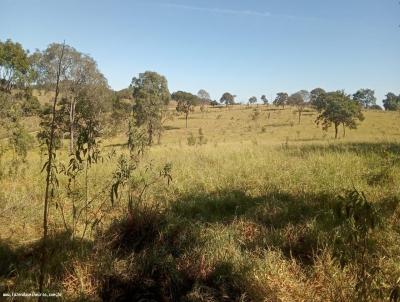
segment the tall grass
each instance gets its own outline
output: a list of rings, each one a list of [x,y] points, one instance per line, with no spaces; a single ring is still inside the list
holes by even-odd
[[[51,290],[61,291],[65,300],[85,301],[90,300],[118,301],[147,299],[157,301],[359,301],[360,268],[363,264],[371,277],[362,299],[369,301],[387,301],[395,291],[400,273],[400,205],[400,154],[399,128],[395,126],[397,115],[384,112],[367,112],[365,121],[358,130],[351,131],[344,140],[334,141],[330,132],[326,135],[313,124],[312,112],[304,114],[301,125],[289,125],[296,117],[288,110],[271,111],[268,120],[266,108],[262,108],[259,119],[253,121],[248,110],[217,110],[202,114],[193,114],[188,130],[184,129],[184,120],[180,118],[171,121],[160,145],[154,146],[144,157],[144,166],[151,163],[154,170],[161,169],[166,162],[172,162],[172,184],[160,182],[149,188],[143,203],[130,213],[126,211],[127,200],[123,198],[113,207],[107,208],[107,217],[80,243],[65,234],[61,217],[54,204],[50,208],[50,251],[54,251],[48,269],[51,273]],[[40,218],[43,182],[40,172],[43,160],[35,149],[28,156],[26,166],[15,175],[4,173],[0,180],[0,291],[27,291],[36,289],[38,263],[37,258],[40,234]],[[381,222],[378,227],[369,229],[362,260],[346,256],[351,248],[357,249],[360,241],[349,241],[348,236],[351,219],[337,215],[337,205],[346,192],[355,188],[374,206]],[[93,187],[89,190],[94,194],[106,187],[116,166],[115,159],[91,167],[88,177]],[[103,153],[114,151],[125,153],[126,138],[121,134],[103,142]],[[197,134],[200,127],[206,139],[206,144],[187,145],[186,141],[190,132]],[[55,200],[67,200],[66,177],[61,176]],[[9,154],[4,154],[2,161],[3,171],[9,170]],[[66,150],[61,150],[58,161],[67,161]],[[106,191],[99,199],[99,203],[109,198]]]

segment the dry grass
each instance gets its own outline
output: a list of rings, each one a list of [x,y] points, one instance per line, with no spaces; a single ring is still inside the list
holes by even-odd
[[[370,235],[375,247],[369,250],[369,255],[378,265],[375,282],[371,285],[371,301],[386,301],[400,274],[400,229],[400,186],[400,143],[399,112],[365,111],[366,119],[357,130],[347,131],[346,137],[335,141],[332,131],[325,133],[313,123],[315,112],[306,112],[299,126],[292,108],[282,110],[260,107],[261,115],[256,120],[252,119],[253,108],[235,107],[230,109],[208,109],[207,114],[197,110],[190,116],[188,130],[182,116],[167,123],[162,143],[151,148],[144,160],[156,170],[166,162],[172,162],[173,181],[168,187],[163,181],[154,185],[145,196],[146,203],[131,217],[126,214],[125,196],[113,207],[107,205],[106,218],[90,235],[83,250],[78,242],[69,242],[68,237],[57,237],[64,229],[59,210],[55,206],[55,201],[64,202],[66,209],[71,206],[65,189],[66,179],[63,175],[50,211],[55,252],[61,243],[69,247],[55,257],[50,266],[53,274],[47,282],[51,289],[61,290],[66,300],[115,300],[129,297],[138,302],[140,298],[167,301],[356,301],[357,266],[355,262],[342,263],[336,255],[338,248],[333,243],[341,222],[335,220],[333,206],[343,192],[354,187],[364,192],[368,199],[378,207],[384,224]],[[34,257],[40,232],[44,179],[40,171],[43,159],[37,149],[29,153],[27,161],[16,168],[11,162],[12,153],[5,154],[0,162],[3,175],[0,179],[0,266],[0,290],[35,290],[37,266]],[[96,196],[99,204],[109,198],[108,190],[98,195],[110,182],[116,164],[114,158],[94,166],[89,172],[90,196]],[[102,153],[125,152],[126,136],[122,133],[102,141]],[[197,135],[199,127],[203,130],[208,144],[188,147],[187,140],[190,132]],[[58,161],[67,161],[65,147],[59,152]]]

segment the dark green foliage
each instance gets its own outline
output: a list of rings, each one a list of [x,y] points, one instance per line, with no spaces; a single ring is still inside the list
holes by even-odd
[[[167,81],[165,77],[156,73],[156,72],[147,71],[138,75],[140,76],[132,79],[131,88],[133,91],[133,96],[134,102],[133,110],[137,126],[144,126],[147,128],[148,140],[148,144],[152,146],[154,134],[162,130],[162,112],[164,107],[167,106],[170,100],[170,95]]]
[[[277,106],[282,106],[284,110],[285,105],[287,104],[288,98],[289,97],[287,93],[281,92],[282,93],[278,93],[277,96],[273,102],[274,105]]]
[[[16,88],[17,87],[21,88],[25,87],[27,81],[29,81],[30,69],[30,63],[27,52],[22,48],[21,44],[12,42],[13,41],[9,39],[4,42],[0,41],[0,90],[10,93],[12,88]]]
[[[343,125],[344,129],[347,127],[351,129],[357,129],[357,120],[362,121],[365,119],[362,113],[360,104],[356,101],[353,100],[342,91],[338,91],[336,92],[331,92],[323,95],[323,99],[322,103],[321,112],[316,121],[317,125],[322,124],[323,130],[327,130],[333,123],[335,130],[335,138],[339,137],[338,136],[338,129],[339,125]]]
[[[386,110],[391,111],[395,111],[400,109],[400,95],[398,96],[397,96],[393,93],[389,92],[386,96],[386,97],[383,101],[383,105],[385,109]]]
[[[171,97],[174,101],[177,101],[177,105],[176,108],[177,112],[180,112],[185,114],[186,125],[186,129],[188,126],[188,119],[189,113],[193,111],[195,106],[200,102],[200,99],[196,96],[188,92],[181,91],[177,91],[172,94]]]
[[[374,105],[376,105],[376,102],[375,91],[370,89],[359,89],[354,95],[353,93],[353,98],[354,100],[359,102],[361,106],[362,106],[365,108],[369,108]]]
[[[308,94],[310,94],[306,91],[301,91],[291,95],[287,100],[287,104],[296,107],[298,112],[298,121],[299,125],[301,121],[301,116],[303,111],[304,111],[306,104],[306,98],[308,98]]]
[[[253,96],[251,97],[250,97],[248,101],[250,103],[248,104],[253,104],[257,103],[257,97]]]
[[[264,105],[268,105],[268,100],[264,94],[263,96],[262,94],[261,99]]]
[[[220,101],[220,103],[223,104],[228,105],[226,106],[230,105],[234,105],[235,103],[235,96],[229,93],[230,92],[226,92],[221,96]]]
[[[324,89],[320,88],[315,88],[317,89],[313,89],[310,94],[310,103],[313,108],[320,112],[321,111],[322,111],[325,106],[325,96],[326,92]]]

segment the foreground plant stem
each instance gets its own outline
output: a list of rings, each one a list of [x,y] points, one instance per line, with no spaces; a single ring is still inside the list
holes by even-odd
[[[59,84],[60,80],[62,59],[63,59],[65,46],[65,42],[64,41],[62,48],[60,57],[58,62],[58,66],[56,78],[56,84],[55,95],[52,108],[52,116],[50,128],[50,135],[48,145],[48,157],[46,169],[46,184],[44,200],[43,225],[42,251],[40,267],[39,286],[39,294],[43,293],[44,278],[46,273],[47,251],[48,227],[48,212],[50,196],[49,191],[51,181],[52,173],[53,155],[55,130],[56,124],[55,119],[56,111],[56,107],[59,94]],[[40,295],[38,299],[39,302],[43,301],[43,299]]]

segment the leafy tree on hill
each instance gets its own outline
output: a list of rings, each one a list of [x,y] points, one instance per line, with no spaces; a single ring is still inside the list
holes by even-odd
[[[47,90],[53,89],[55,76],[57,71],[58,54],[64,49],[63,62],[60,75],[59,90],[62,97],[60,104],[61,106],[60,110],[63,117],[62,122],[62,126],[70,133],[70,153],[75,154],[75,144],[78,122],[78,116],[83,116],[87,113],[81,112],[77,112],[77,108],[83,108],[90,109],[99,113],[105,110],[105,103],[112,97],[106,98],[105,95],[109,92],[107,81],[101,72],[97,69],[97,64],[90,56],[82,54],[71,46],[54,43],[49,45],[47,49],[41,52],[34,53],[37,57],[35,68],[38,74],[38,83]],[[94,106],[87,106],[79,103],[82,102],[88,102]]]
[[[317,125],[322,124],[323,129],[326,130],[333,125],[335,129],[335,138],[339,137],[338,136],[338,129],[340,125],[343,125],[343,135],[345,135],[345,128],[356,129],[357,127],[357,121],[363,121],[364,117],[362,113],[362,107],[358,102],[353,100],[341,90],[336,92],[332,92],[325,94],[324,99],[324,106],[316,120]]]
[[[257,101],[257,97],[253,96],[251,97],[250,97],[248,101],[250,105],[251,104],[255,104]]]
[[[306,102],[304,101],[303,94],[300,92],[296,92],[298,93],[293,94],[288,98],[287,103],[289,105],[294,106],[297,108],[298,114],[298,122],[300,125],[302,112],[303,112],[306,105]]]
[[[359,102],[364,108],[368,108],[376,104],[376,102],[375,91],[370,89],[360,89],[354,94],[353,95],[353,99]]]
[[[199,98],[196,96],[188,92],[181,91],[177,91],[172,94],[171,97],[173,100],[177,101],[177,106],[176,108],[177,112],[180,112],[185,114],[186,125],[186,129],[188,126],[188,121],[189,113],[193,111],[195,106],[199,103]]]
[[[2,43],[0,40],[0,90],[10,93],[12,88],[14,88],[17,86],[21,87],[25,87],[25,83],[30,75],[30,63],[29,58],[27,53],[19,43],[14,43],[10,39]]]
[[[154,134],[162,130],[161,122],[163,109],[167,106],[170,100],[170,95],[166,78],[155,72],[148,71],[139,74],[139,76],[132,79],[131,87],[133,90],[133,99],[135,103],[133,109],[136,126],[146,126],[148,138],[147,141],[148,145],[152,145]]]
[[[320,88],[314,88],[310,93],[310,103],[312,107],[319,111],[324,107],[323,100],[324,102],[324,96],[326,93],[326,91],[324,89]]]
[[[268,100],[266,96],[267,95],[263,95],[262,94],[261,99],[264,105],[268,105]]]
[[[383,101],[383,105],[385,109],[386,110],[391,111],[395,111],[400,109],[400,95],[398,96],[397,96],[393,93],[389,92],[386,96],[386,97]]]
[[[200,100],[201,102],[205,103],[209,103],[211,100],[210,94],[205,90],[204,89],[200,89],[197,94],[197,96]]]
[[[225,104],[226,106],[230,105],[234,105],[235,103],[235,96],[229,93],[230,92],[225,92],[220,99],[220,103]]]
[[[288,94],[283,92],[281,92],[277,94],[277,96],[273,102],[274,105],[277,106],[282,106],[283,108],[284,109],[288,99]]]

